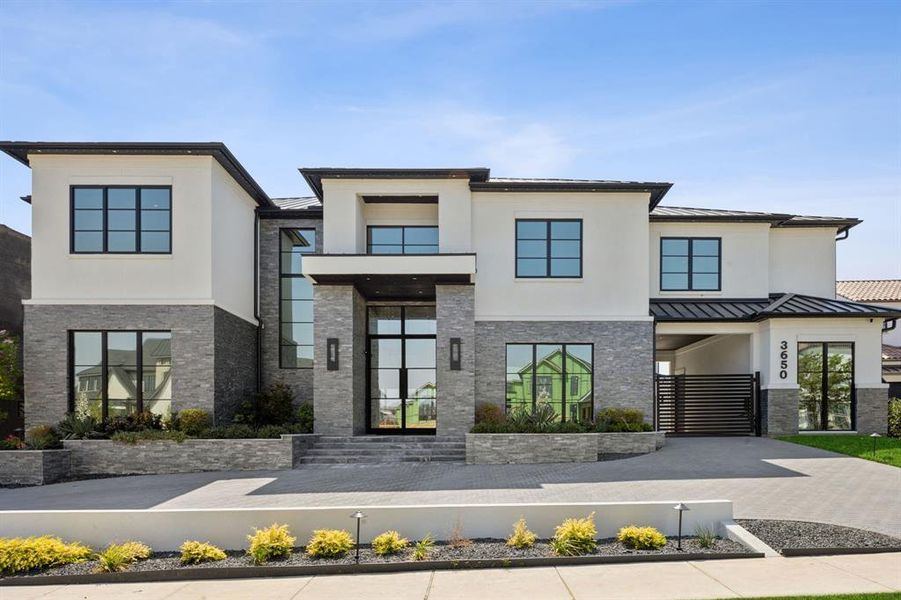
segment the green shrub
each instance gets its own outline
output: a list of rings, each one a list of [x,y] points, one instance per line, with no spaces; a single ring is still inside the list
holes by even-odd
[[[667,541],[666,537],[658,530],[652,527],[638,527],[633,525],[621,528],[617,535],[617,540],[630,548],[638,550],[654,550],[662,548],[666,545]]]
[[[255,430],[255,437],[267,439],[279,438],[281,435],[286,434],[293,433],[293,429],[289,426],[279,425],[264,425]]]
[[[25,436],[25,442],[28,448],[35,450],[53,449],[62,447],[60,438],[55,429],[46,425],[38,425],[27,430]]]
[[[398,553],[407,548],[409,541],[401,536],[397,531],[387,531],[377,536],[373,539],[371,544],[373,551],[376,555],[383,556],[390,555]]]
[[[714,546],[718,537],[713,529],[709,527],[701,525],[698,525],[695,530],[695,536],[699,546],[706,549]]]
[[[611,407],[605,408],[598,412],[595,419],[595,431],[600,432],[635,432],[650,431],[653,429],[651,425],[644,422],[644,415],[641,410],[628,408],[618,408]]]
[[[255,438],[257,434],[254,428],[245,424],[232,424],[234,425],[211,427],[206,433],[207,438],[220,439],[240,439]]]
[[[211,422],[210,417],[208,412],[202,409],[192,408],[180,410],[177,416],[177,429],[189,436],[194,437],[200,436],[204,431],[210,427]]]
[[[141,441],[174,441],[181,444],[187,437],[185,433],[181,431],[155,430],[142,430],[131,432],[122,431],[112,434],[110,439],[120,443],[135,444]]]
[[[163,430],[162,416],[148,411],[138,413],[134,413],[127,415],[114,417],[100,427],[106,434],[112,434],[118,432],[136,432],[146,430]]]
[[[290,387],[286,384],[278,383],[270,386],[256,396],[256,425],[279,425],[291,422],[294,415],[293,404],[294,394]]]
[[[567,519],[560,525],[556,527],[554,536],[550,542],[551,547],[555,554],[563,556],[573,556],[587,554],[595,550],[597,532],[594,522],[594,513],[593,512],[583,519],[573,518]]]
[[[125,570],[126,568],[137,561],[149,558],[152,552],[150,547],[142,543],[134,541],[130,541],[120,544],[111,544],[97,555],[98,565],[98,570],[104,572],[116,572]]]
[[[100,426],[99,422],[91,416],[87,414],[78,414],[73,412],[67,414],[65,418],[55,427],[63,439],[92,439],[100,436],[99,430]]]
[[[257,564],[263,564],[271,559],[290,555],[294,547],[296,538],[290,535],[287,525],[273,524],[266,529],[255,529],[253,534],[248,536],[249,544],[248,553]]]
[[[189,540],[184,542],[180,548],[181,555],[180,559],[183,564],[196,564],[224,560],[226,556],[225,552],[221,549],[211,544],[202,542]]]
[[[513,526],[513,533],[506,541],[506,545],[519,549],[525,549],[533,546],[537,538],[535,533],[528,529],[525,518],[521,517]]]
[[[350,533],[344,530],[330,529],[324,530],[315,530],[306,547],[306,554],[313,558],[339,558],[343,556],[354,547],[354,541]]]
[[[413,560],[418,561],[426,560],[429,556],[434,546],[434,541],[429,533],[414,545],[412,552],[412,556]]]
[[[0,400],[16,400],[22,398],[22,370],[20,360],[20,339],[7,330],[0,330]]]
[[[298,408],[296,412],[296,421],[297,429],[296,433],[312,433],[314,424],[314,410],[312,402],[303,402]]]
[[[505,416],[502,408],[496,404],[490,403],[481,403],[476,406],[475,413],[475,423],[478,424],[484,423],[493,424],[502,424],[505,420]]]
[[[90,548],[78,542],[64,543],[60,538],[52,536],[21,538],[0,538],[0,573],[7,575],[86,561],[92,556],[93,552]]]
[[[888,436],[896,438],[901,438],[901,398],[891,398],[888,403]]]
[[[7,435],[7,437],[0,441],[0,450],[12,450],[25,449],[26,445],[24,441],[20,438],[13,434]]]

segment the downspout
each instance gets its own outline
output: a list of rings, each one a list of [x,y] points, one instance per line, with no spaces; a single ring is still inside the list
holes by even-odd
[[[651,363],[652,377],[652,392],[653,396],[652,401],[652,424],[654,432],[658,430],[657,416],[658,410],[657,378],[656,367],[656,330],[657,322],[652,313],[652,359]]]
[[[260,302],[259,298],[260,292],[259,243],[259,233],[260,223],[259,208],[254,210],[254,313],[254,317],[257,322],[256,333],[256,381],[255,390],[258,395],[262,390],[262,334],[263,326],[260,313]]]

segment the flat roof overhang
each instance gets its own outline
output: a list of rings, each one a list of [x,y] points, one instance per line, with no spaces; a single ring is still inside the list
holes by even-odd
[[[354,285],[368,300],[420,299],[430,300],[435,298],[435,286],[443,284],[472,285],[476,269],[476,255],[472,253],[460,254],[412,255],[360,255],[356,254],[308,255],[303,259],[303,274],[318,285]]]

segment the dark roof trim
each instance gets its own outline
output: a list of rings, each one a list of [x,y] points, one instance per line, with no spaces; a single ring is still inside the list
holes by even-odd
[[[274,206],[269,197],[222,142],[49,142],[1,141],[0,150],[29,167],[28,154],[130,155],[199,155],[212,156],[253,199],[261,206]]]
[[[649,219],[652,222],[757,222],[770,223],[772,227],[796,227],[800,228],[819,227],[835,227],[840,234],[863,222],[856,218],[812,217],[808,216],[778,213],[758,213],[734,211],[723,211],[712,209],[706,214],[704,209],[673,207],[661,207],[661,210],[672,209],[685,211],[685,214],[668,214],[651,213]]]
[[[317,168],[299,168],[300,172],[311,189],[319,199],[323,199],[322,179],[458,179],[467,178],[471,181],[485,181],[489,178],[490,170],[482,167],[476,168],[408,168],[404,169],[396,168],[340,168],[321,167]]]
[[[301,209],[258,208],[257,213],[261,219],[302,219],[321,220],[323,217],[323,212],[321,208]]]
[[[363,195],[362,199],[364,203],[377,204],[391,203],[396,204],[437,204],[439,199],[437,195]]]
[[[31,195],[28,195],[20,197],[21,200],[27,203],[31,204],[32,200],[32,199]]]
[[[830,317],[858,317],[892,319],[901,318],[901,310],[881,306],[789,293],[789,294],[772,294],[769,299],[682,299],[654,298],[650,300],[650,313],[658,322],[687,321],[724,321],[755,322],[773,318]]]
[[[645,192],[650,194],[649,211],[658,205],[673,184],[664,182],[632,182],[600,181],[532,181],[526,180],[520,181],[501,180],[497,181],[471,182],[470,189],[474,192],[611,192],[615,191],[628,192]]]

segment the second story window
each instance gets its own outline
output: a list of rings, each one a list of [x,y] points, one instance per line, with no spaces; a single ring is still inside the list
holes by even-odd
[[[146,253],[166,254],[171,253],[171,186],[71,186],[71,224],[70,249],[72,253]]]
[[[660,266],[660,290],[665,291],[719,291],[721,287],[721,238],[679,238],[667,237],[661,239]]]
[[[555,219],[551,220],[517,219],[516,224],[516,278],[582,278],[582,219]]]
[[[368,226],[368,234],[367,253],[372,255],[381,254],[438,254],[439,250],[438,239],[438,227],[434,226]]]
[[[316,233],[314,229],[295,229],[283,228],[280,233],[280,319],[279,367],[289,369],[308,369],[313,367],[313,288],[311,282],[302,275],[302,263],[304,255],[314,253],[316,248]]]

